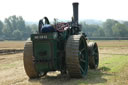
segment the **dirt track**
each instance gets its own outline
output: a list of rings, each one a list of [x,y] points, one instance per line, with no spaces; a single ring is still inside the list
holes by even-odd
[[[23,69],[22,56],[21,52],[20,54],[6,55],[0,55],[0,85],[7,85],[16,84],[18,82],[19,83],[27,79],[27,76],[26,78],[25,73]]]
[[[22,53],[17,53],[19,54],[4,55],[0,55],[0,85],[36,85],[34,84],[39,85],[74,85],[76,83],[75,80],[76,79],[69,80],[69,77],[65,75],[64,76],[60,76],[59,73],[60,72],[57,72],[49,73],[48,76],[47,76],[44,78],[29,80],[30,79],[26,76],[23,65],[23,59],[22,61],[23,55]]]

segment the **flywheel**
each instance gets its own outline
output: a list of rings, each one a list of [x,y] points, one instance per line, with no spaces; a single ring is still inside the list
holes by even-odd
[[[84,42],[86,42],[86,38],[85,40],[84,36],[80,35],[73,35],[69,37],[66,44],[66,61],[67,71],[70,76],[70,77],[75,78],[80,78],[84,77],[87,73],[88,69],[88,52],[87,43]]]

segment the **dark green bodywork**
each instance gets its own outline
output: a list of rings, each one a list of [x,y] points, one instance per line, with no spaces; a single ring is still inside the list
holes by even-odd
[[[31,39],[33,43],[33,53],[34,59],[33,59],[36,70],[38,73],[52,71],[59,70],[63,70],[64,68],[65,67],[61,65],[64,64],[65,60],[63,63],[62,61],[64,57],[64,45],[62,41],[66,41],[64,39],[65,39],[64,35],[63,38],[61,37],[62,38],[58,38],[58,33],[56,32],[52,32],[54,33],[47,33],[37,34],[33,34],[31,35]],[[60,40],[59,39],[62,39],[60,43]]]

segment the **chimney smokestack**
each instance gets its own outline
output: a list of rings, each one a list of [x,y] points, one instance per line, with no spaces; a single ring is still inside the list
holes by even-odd
[[[79,3],[78,2],[74,2],[76,3],[73,3],[73,14],[74,22],[77,23],[78,23],[78,7]]]

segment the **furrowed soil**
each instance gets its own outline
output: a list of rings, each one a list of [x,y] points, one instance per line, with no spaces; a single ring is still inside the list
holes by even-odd
[[[52,72],[48,73],[45,77],[42,77],[38,79],[29,79],[26,74],[24,70],[23,61],[23,53],[10,54],[2,55],[0,53],[0,85],[128,85],[128,41],[95,41],[98,43],[100,55],[100,61],[99,68],[96,70],[90,70],[89,68],[88,74],[85,78],[79,79],[71,79],[69,76],[65,75],[60,75],[60,72]],[[0,49],[23,49],[24,45],[24,41],[8,41],[4,42],[0,42]]]

